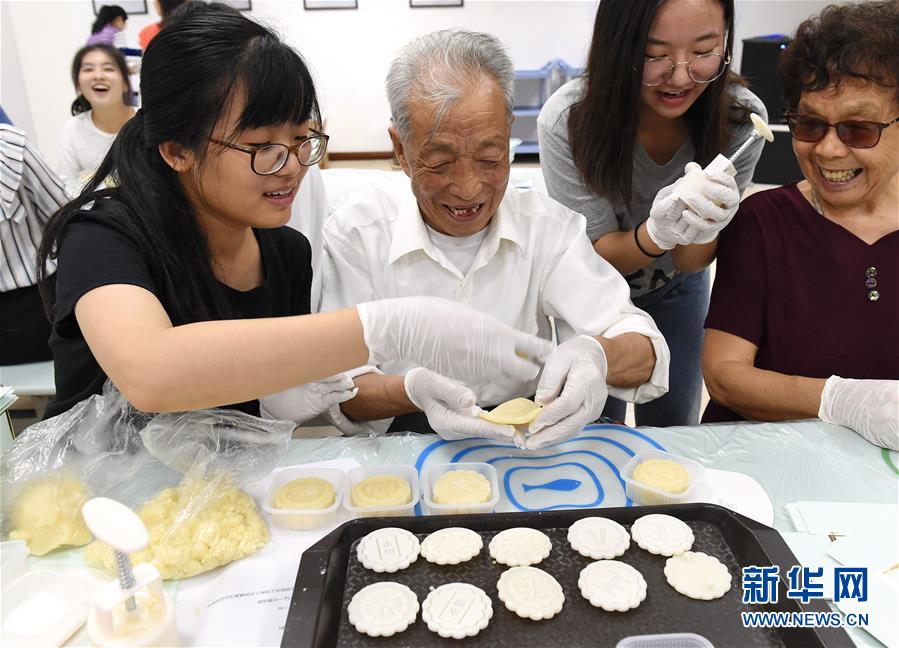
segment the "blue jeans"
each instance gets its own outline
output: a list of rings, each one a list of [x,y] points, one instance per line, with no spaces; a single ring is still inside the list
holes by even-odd
[[[667,341],[671,355],[668,393],[652,401],[634,406],[636,426],[655,426],[696,425],[699,421],[702,389],[701,354],[704,331],[704,322],[708,309],[710,288],[709,269],[698,273],[689,275],[661,296],[651,294],[635,298],[634,304],[647,312],[653,319]],[[616,421],[624,421],[626,410],[626,402],[610,397],[602,414]]]

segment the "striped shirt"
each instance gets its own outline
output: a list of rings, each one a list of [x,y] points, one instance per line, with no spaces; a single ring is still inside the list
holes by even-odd
[[[43,227],[55,211],[63,204],[68,202],[62,182],[41,157],[37,150],[27,140],[23,131],[11,125],[0,124],[0,291],[8,291],[35,285],[37,281],[37,249],[41,240]],[[52,273],[56,266],[49,268]]]

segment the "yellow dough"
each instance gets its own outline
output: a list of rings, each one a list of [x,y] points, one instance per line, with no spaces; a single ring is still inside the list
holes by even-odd
[[[326,480],[318,478],[300,478],[290,482],[279,489],[275,496],[274,507],[281,509],[324,509],[333,505],[336,499],[336,494],[333,485]]]
[[[538,415],[543,408],[531,400],[526,398],[515,398],[499,405],[490,411],[481,413],[480,417],[490,422],[509,425],[524,425],[533,421]]]
[[[365,479],[353,486],[351,493],[351,504],[357,507],[396,506],[411,503],[411,485],[404,479],[395,475],[379,475]]]
[[[490,483],[484,475],[472,470],[457,470],[446,472],[438,478],[433,489],[433,502],[439,504],[475,504],[489,501],[492,495]]]
[[[9,535],[10,540],[23,540],[27,542],[31,555],[43,555],[61,546],[79,546],[87,544],[93,538],[81,515],[82,506],[89,498],[86,486],[78,480],[57,476],[40,479],[28,485],[14,500],[11,513],[12,530]]]
[[[634,471],[633,478],[644,485],[671,493],[682,493],[689,487],[689,476],[687,470],[680,464],[672,460],[650,459],[639,464]]]
[[[132,563],[150,562],[158,569],[163,579],[181,579],[205,572],[253,554],[269,542],[269,531],[253,500],[248,494],[222,479],[213,481],[189,480],[177,487],[162,490],[144,504],[137,513],[149,531],[149,543],[146,548],[131,555]],[[84,549],[84,558],[89,565],[113,571],[116,565],[115,555],[105,543],[95,541]]]

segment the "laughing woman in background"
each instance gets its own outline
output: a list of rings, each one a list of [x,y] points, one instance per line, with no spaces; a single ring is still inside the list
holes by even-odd
[[[732,154],[752,132],[747,113],[767,114],[759,99],[739,84],[729,69],[734,38],[734,0],[603,0],[598,7],[586,74],[560,88],[543,107],[538,120],[541,161],[549,195],[587,218],[587,232],[596,251],[628,279],[633,303],[651,315],[668,342],[671,354],[669,394],[636,407],[636,424],[642,426],[690,425],[698,423],[702,389],[700,361],[704,319],[709,299],[708,267],[716,252],[717,235],[736,211],[741,193],[750,182],[763,144],[759,139],[736,163],[736,178],[722,173],[707,173],[697,202],[687,211],[672,193],[672,186],[691,166],[708,164],[718,153]],[[624,421],[625,403],[610,397],[603,414]]]
[[[65,125],[59,173],[65,183],[67,192],[71,195],[77,194],[80,189],[91,177],[105,156],[122,126],[133,117],[132,95],[127,66],[123,56],[118,50],[106,45],[89,45],[80,49],[74,57],[71,70],[72,80],[78,95],[71,107],[72,116]]]
[[[830,7],[800,25],[794,41],[782,56],[782,76],[794,151],[806,180],[749,197],[720,240],[716,280],[707,321],[703,364],[711,399],[703,420],[780,420],[818,417],[850,428],[877,445],[899,450],[899,30],[899,3],[891,0]]]

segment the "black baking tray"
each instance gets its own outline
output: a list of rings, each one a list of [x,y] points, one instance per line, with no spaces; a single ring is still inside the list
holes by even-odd
[[[768,646],[824,647],[849,646],[853,644],[843,629],[819,628],[752,629],[742,627],[740,611],[830,612],[823,600],[803,605],[787,596],[786,573],[797,561],[777,531],[713,503],[672,505],[473,515],[357,519],[342,525],[303,553],[281,643],[285,647],[425,646],[457,643],[431,632],[419,616],[407,630],[388,638],[372,638],[356,631],[348,620],[347,607],[352,596],[367,584],[388,580],[406,584],[423,602],[432,587],[460,580],[480,587],[492,598],[494,614],[487,628],[463,643],[486,646],[615,646],[621,639],[634,635],[687,632],[702,634],[718,648]],[[665,513],[680,518],[692,528],[695,538],[692,550],[712,554],[727,566],[733,578],[732,588],[724,597],[711,601],[696,601],[677,593],[666,581],[663,572],[665,558],[640,549],[634,542],[620,559],[640,570],[648,585],[647,597],[638,608],[624,613],[602,611],[583,598],[577,586],[579,572],[592,561],[569,548],[566,529],[577,519],[596,515],[616,520],[627,528],[638,518],[650,513]],[[537,622],[519,618],[498,599],[496,582],[506,567],[490,560],[487,544],[501,530],[519,526],[539,529],[551,536],[553,552],[537,566],[553,575],[562,586],[566,598],[562,612],[551,619]],[[441,528],[458,525],[481,533],[485,546],[476,558],[456,566],[438,566],[420,558],[408,568],[392,574],[378,574],[362,567],[356,557],[356,543],[367,533],[386,526],[401,527],[423,537]],[[750,565],[779,565],[781,575],[777,605],[742,604],[741,568]]]

